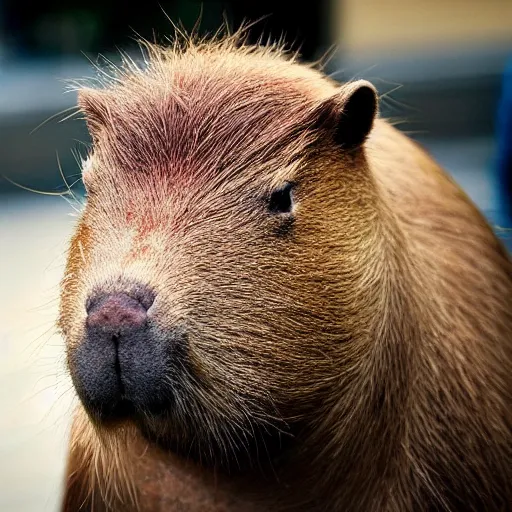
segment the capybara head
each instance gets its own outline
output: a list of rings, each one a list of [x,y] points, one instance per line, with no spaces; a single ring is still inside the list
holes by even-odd
[[[313,422],[343,374],[348,380],[355,371],[377,297],[370,293],[379,275],[380,258],[374,248],[379,238],[378,200],[362,147],[378,109],[375,89],[363,80],[339,85],[276,49],[248,47],[228,39],[213,43],[192,43],[171,49],[148,48],[144,67],[129,62],[99,89],[82,88],[78,100],[94,142],[82,170],[88,198],[71,245],[62,291],[60,326],[65,337],[70,371],[82,404],[98,427],[113,430],[124,421],[133,422],[146,436],[175,449],[222,461],[248,453],[256,446]]]

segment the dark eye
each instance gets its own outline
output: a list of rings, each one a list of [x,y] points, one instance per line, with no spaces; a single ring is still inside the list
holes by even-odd
[[[268,204],[268,208],[271,213],[276,214],[285,214],[291,212],[294,204],[292,190],[293,192],[293,184],[287,182],[285,185],[271,193]]]

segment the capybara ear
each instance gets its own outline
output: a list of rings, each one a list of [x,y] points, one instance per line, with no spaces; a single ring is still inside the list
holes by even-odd
[[[323,101],[317,111],[316,123],[318,127],[326,128],[332,132],[335,142],[344,149],[354,149],[362,145],[371,130],[378,111],[378,96],[375,87],[369,82],[365,80],[360,80],[342,85],[338,93]]]
[[[81,88],[78,93],[78,106],[85,116],[87,127],[92,138],[96,139],[101,131],[108,123],[112,123],[111,114],[112,99],[107,91],[89,88]]]

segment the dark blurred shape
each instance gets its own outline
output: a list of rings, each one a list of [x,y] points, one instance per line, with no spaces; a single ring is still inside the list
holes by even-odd
[[[512,56],[503,75],[502,90],[499,102],[497,125],[497,169],[500,191],[500,195],[502,211],[505,218],[505,223],[509,224],[512,220]]]
[[[277,39],[282,36],[287,43],[295,49],[299,48],[306,59],[315,58],[319,48],[328,46],[326,25],[328,2],[324,0],[305,4],[289,1],[257,1],[179,0],[148,3],[143,6],[135,2],[90,0],[78,0],[74,1],[52,0],[31,4],[29,9],[23,1],[3,0],[4,31],[7,35],[7,44],[19,56],[44,56],[75,55],[81,51],[96,53],[114,50],[117,45],[124,47],[138,34],[149,40],[162,40],[174,32],[168,17],[177,23],[181,22],[185,29],[189,32],[201,18],[198,30],[200,34],[215,32],[226,19],[233,30],[245,22],[261,21],[250,31],[250,41],[255,42],[262,34]]]
[[[245,20],[258,20],[265,16],[267,17],[257,24],[250,37],[251,42],[256,42],[263,28],[263,32],[277,38],[283,35],[284,40],[295,49],[300,48],[300,53],[305,60],[313,60],[319,57],[321,53],[326,51],[330,43],[327,25],[328,15],[328,9],[331,3],[324,0],[313,2],[302,3],[291,1],[281,1],[258,0],[254,1],[231,1],[231,9],[235,26],[239,25]]]

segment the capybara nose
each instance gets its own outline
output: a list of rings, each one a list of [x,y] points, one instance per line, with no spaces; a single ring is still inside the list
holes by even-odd
[[[92,301],[89,306],[86,324],[89,330],[98,330],[104,334],[106,342],[111,342],[111,336],[117,336],[121,334],[126,334],[131,331],[140,329],[147,321],[147,309],[140,301],[123,293],[102,296]]]
[[[139,286],[127,293],[94,294],[86,303],[86,318],[83,338],[79,344],[71,349],[69,355],[71,373],[75,387],[84,406],[98,420],[120,419],[141,410],[147,413],[164,409],[168,401],[166,387],[168,368],[179,366],[177,358],[178,347],[184,339],[172,331],[163,332],[156,326],[148,312],[153,304],[155,296],[144,287]]]

